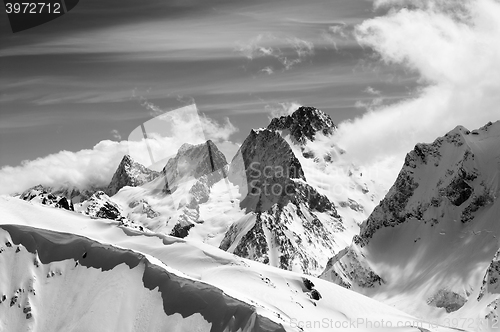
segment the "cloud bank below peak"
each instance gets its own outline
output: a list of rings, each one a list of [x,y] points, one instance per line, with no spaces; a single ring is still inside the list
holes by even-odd
[[[168,123],[173,130],[169,130],[167,135],[160,135],[154,132],[148,132],[148,140],[124,140],[118,141],[104,140],[95,145],[92,149],[84,149],[76,152],[62,151],[34,160],[24,161],[19,167],[5,166],[0,169],[0,194],[16,194],[38,184],[56,188],[63,187],[82,189],[93,187],[107,186],[119,163],[125,154],[129,154],[137,161],[146,166],[161,160],[167,161],[169,157],[175,154],[183,143],[200,144],[210,139],[217,143],[221,151],[229,158],[235,154],[238,146],[230,141],[230,136],[237,130],[228,119],[220,123],[197,113],[195,105],[193,111],[189,115],[197,115],[197,121],[193,121],[193,117],[174,112],[164,112],[168,117]],[[152,161],[146,145],[158,159]],[[116,139],[122,138],[118,132],[112,132]]]

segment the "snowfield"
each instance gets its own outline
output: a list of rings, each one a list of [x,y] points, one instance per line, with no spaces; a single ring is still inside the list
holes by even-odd
[[[164,331],[167,326],[169,331],[372,331],[376,330],[399,331],[449,331],[419,320],[393,308],[329,282],[292,272],[282,270],[238,257],[206,244],[158,234],[143,233],[119,226],[119,222],[106,219],[94,219],[69,211],[34,204],[10,197],[0,197],[0,301],[0,331]],[[415,327],[397,327],[411,324]]]

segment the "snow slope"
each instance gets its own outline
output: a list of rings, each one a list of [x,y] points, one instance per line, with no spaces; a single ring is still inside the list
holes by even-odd
[[[0,301],[0,331],[156,331],[162,330],[168,325],[170,331],[341,331],[347,330],[366,331],[378,330],[373,326],[383,324],[386,331],[426,331],[413,327],[395,327],[399,325],[428,326],[425,323],[381,303],[331,283],[291,272],[281,270],[237,257],[208,245],[158,234],[142,233],[119,226],[118,222],[106,219],[92,219],[77,213],[33,204],[10,197],[0,197]],[[328,328],[316,324],[327,321],[332,322]],[[433,326],[432,331],[448,331],[443,328]],[[354,329],[349,324],[353,321],[358,322]],[[345,325],[338,329],[332,324]]]
[[[460,126],[430,144],[418,144],[407,156],[403,167],[393,187],[361,227],[360,235],[355,237],[353,244],[330,261],[322,277],[360,292],[421,317],[441,321],[458,328],[470,327],[474,330],[495,326],[494,317],[498,317],[498,292],[496,288],[497,251],[500,246],[500,204],[498,198],[500,191],[500,120],[472,132]],[[457,323],[455,319],[468,319]]]

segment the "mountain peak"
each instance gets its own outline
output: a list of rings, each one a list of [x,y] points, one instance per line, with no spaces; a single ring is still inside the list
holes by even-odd
[[[151,181],[159,175],[159,173],[149,169],[132,159],[129,155],[125,155],[122,159],[115,172],[110,183],[106,189],[106,193],[111,196],[117,193],[122,187],[127,186],[138,186],[150,181]]]
[[[498,134],[500,127],[492,127],[488,125],[472,132],[462,126],[458,126],[430,144],[419,143],[407,155],[403,166],[393,186],[388,193],[361,227],[360,237],[355,237],[355,242],[363,246],[367,244],[379,228],[398,225],[411,220],[421,221],[432,226],[440,224],[440,227],[445,227],[446,223],[461,221],[462,225],[471,222],[479,209],[492,203],[498,190],[497,180],[498,176],[498,167],[492,157],[498,156]],[[489,136],[485,135],[489,129]]]
[[[131,158],[131,156],[127,154],[125,155],[124,156],[121,161],[121,164],[131,164],[135,161]]]
[[[321,132],[325,135],[331,135],[337,128],[330,117],[324,112],[313,107],[302,106],[292,113],[292,114],[273,119],[267,128],[270,130],[286,130],[290,132],[290,134],[298,143],[303,144],[306,139],[313,141],[317,132]]]
[[[211,140],[208,140],[204,143],[194,145],[187,143],[183,144],[179,149],[175,157],[169,159],[162,171],[166,178],[167,184],[167,191],[170,191],[180,179],[189,176],[193,176],[194,178],[198,178],[204,175],[210,174],[218,170],[223,169],[227,162],[224,155]]]

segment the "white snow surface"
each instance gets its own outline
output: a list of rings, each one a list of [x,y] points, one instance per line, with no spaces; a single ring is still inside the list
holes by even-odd
[[[150,290],[144,287],[141,277],[147,264],[159,271],[166,271],[191,287],[193,297],[183,302],[181,310],[199,305],[197,295],[209,289],[222,289],[227,302],[232,298],[253,308],[260,317],[267,317],[270,321],[283,326],[286,331],[372,331],[376,330],[393,331],[420,331],[414,327],[396,327],[404,324],[423,327],[433,331],[449,331],[444,328],[432,326],[391,307],[331,283],[308,276],[321,296],[321,300],[313,300],[303,281],[304,275],[282,270],[237,257],[211,246],[196,241],[184,240],[159,234],[142,233],[119,226],[119,222],[105,219],[93,219],[77,213],[29,203],[15,198],[1,196],[0,202],[0,297],[6,294],[6,299],[0,305],[0,331],[159,331],[169,325],[169,331],[209,331],[214,328],[199,313],[183,317],[178,314],[166,315],[162,309],[162,298],[168,297],[168,291],[160,293],[157,288]],[[100,259],[91,251],[102,246],[112,260],[124,255],[145,257],[139,265],[131,268],[124,264],[119,264],[110,269],[86,267],[76,263]],[[80,252],[87,241],[91,241],[89,256],[80,260],[73,259],[55,260],[46,264],[42,262],[46,250],[60,247],[71,252]],[[12,236],[28,242],[31,237],[37,245],[37,254],[29,253],[23,245],[14,243]],[[33,317],[27,318],[25,310],[29,307]],[[241,330],[258,331],[249,325]],[[12,306],[8,305],[15,295],[18,299]],[[55,250],[55,255],[65,255]],[[349,325],[352,320],[358,325]]]

